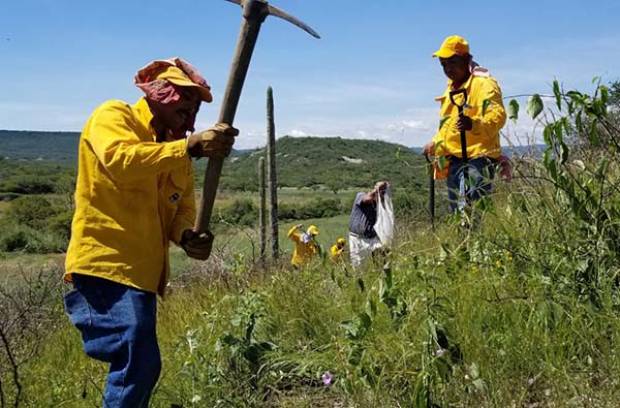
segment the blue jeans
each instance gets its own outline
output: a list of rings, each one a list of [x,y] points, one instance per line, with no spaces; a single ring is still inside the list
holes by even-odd
[[[475,201],[492,192],[493,187],[492,182],[495,172],[495,162],[485,157],[469,159],[467,163],[468,181],[465,180],[464,173],[464,163],[461,158],[451,157],[447,182],[449,204],[451,212],[462,211],[465,207],[466,203]]]
[[[71,321],[81,333],[85,353],[93,358],[110,364],[103,400],[103,408],[125,408],[148,407],[151,392],[158,380],[161,369],[160,353],[156,336],[156,295],[100,278],[83,275],[73,274],[74,290],[66,294],[64,299],[65,309]]]

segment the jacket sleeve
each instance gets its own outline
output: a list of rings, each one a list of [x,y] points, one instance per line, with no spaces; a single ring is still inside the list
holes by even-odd
[[[473,124],[473,132],[481,134],[487,141],[492,142],[497,138],[500,131],[505,124],[507,116],[502,99],[502,94],[497,82],[493,79],[489,78],[484,81],[481,90],[482,94],[480,99],[484,105],[480,107],[480,114],[472,118]]]
[[[186,140],[181,140],[164,143],[158,143],[154,141],[141,141],[133,128],[136,124],[131,111],[131,107],[119,101],[114,101],[105,104],[97,109],[87,124],[86,141],[90,146],[97,158],[112,178],[118,181],[133,181],[159,173],[169,171],[182,165],[187,156]]]
[[[182,197],[179,202],[178,208],[172,223],[172,227],[171,240],[178,245],[181,239],[183,231],[187,229],[192,229],[194,226],[196,215],[196,207],[194,189],[194,175],[191,165],[189,171],[189,177],[187,185]]]

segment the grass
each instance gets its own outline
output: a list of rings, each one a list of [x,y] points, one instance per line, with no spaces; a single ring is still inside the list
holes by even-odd
[[[187,406],[371,407],[426,406],[431,402],[443,406],[525,407],[544,406],[614,407],[620,396],[618,340],[620,329],[612,280],[600,287],[602,306],[595,306],[578,296],[570,277],[577,259],[565,256],[567,238],[555,237],[549,223],[561,216],[567,233],[579,237],[579,229],[570,230],[570,219],[550,208],[532,206],[539,212],[526,214],[523,206],[508,189],[501,187],[493,207],[485,214],[478,229],[460,232],[451,219],[440,220],[436,231],[429,230],[426,220],[406,221],[399,218],[399,232],[387,273],[375,264],[360,272],[319,260],[298,272],[287,267],[292,245],[284,235],[296,220],[279,225],[283,263],[266,271],[250,266],[257,231],[250,229],[229,229],[216,238],[216,254],[223,262],[204,265],[188,259],[180,249],[172,248],[173,291],[159,306],[158,334],[164,367],[152,401],[152,407]],[[37,358],[22,368],[26,406],[84,407],[99,404],[107,367],[84,356],[79,335],[64,316],[58,315],[54,330],[47,334]],[[303,225],[316,224],[321,231],[319,239],[325,248],[347,232],[348,214],[331,218],[306,220]],[[58,257],[34,256],[4,258],[3,265],[18,271],[24,261],[31,267]],[[329,371],[334,377],[333,385],[323,386],[320,376]],[[250,349],[258,353],[258,366],[247,356]],[[272,351],[255,348],[266,342]],[[548,264],[557,268],[553,274],[548,271]]]
[[[214,243],[214,255],[222,257],[230,257],[236,262],[243,262],[256,260],[259,255],[258,229],[235,227],[230,227],[217,234]],[[340,236],[347,238],[349,215],[341,215],[336,217],[281,222],[279,226],[279,242],[282,259],[288,261],[292,254],[293,244],[287,237],[288,230],[293,226],[302,222],[305,228],[313,224],[319,228],[320,234],[317,239],[326,252]],[[187,258],[182,249],[172,245],[170,255],[172,276],[178,276],[191,269],[195,262]],[[267,257],[271,256],[271,245],[268,240],[267,247]]]
[[[180,251],[173,252],[176,273],[172,294],[158,305],[158,336],[163,357],[163,373],[153,395],[152,407],[298,407],[617,407],[620,400],[620,296],[619,247],[620,190],[616,189],[620,175],[617,125],[610,126],[605,91],[587,98],[577,92],[561,93],[556,83],[557,104],[570,102],[569,116],[545,126],[545,141],[561,151],[547,152],[542,163],[525,163],[515,183],[501,186],[491,200],[480,202],[469,219],[473,228],[463,228],[459,219],[439,218],[433,232],[424,221],[398,219],[398,236],[388,257],[359,270],[318,260],[299,270],[289,269],[287,261],[264,268],[251,263],[252,232],[247,230],[227,231],[228,241],[220,242],[214,257],[206,263],[185,262]],[[54,329],[38,337],[42,349],[20,369],[26,406],[98,407],[106,367],[83,356],[79,336],[59,311]],[[306,221],[318,224],[325,245],[346,231],[346,216]],[[579,140],[579,148],[592,147],[582,158],[562,138],[568,133]],[[10,402],[11,383],[0,370],[3,388]],[[600,149],[600,135],[613,142]],[[332,382],[325,386],[321,376],[331,374]],[[293,222],[280,226],[282,234]],[[585,120],[574,120],[577,110]]]
[[[335,195],[332,191],[320,190],[316,190],[309,188],[298,188],[284,187],[278,189],[278,203],[303,204],[318,197],[327,198],[335,198],[352,201],[358,189],[346,189],[340,190]],[[224,191],[217,194],[216,204],[224,206],[229,204],[238,199],[251,199],[257,206],[259,201],[259,197],[257,192],[229,191]]]
[[[44,269],[52,265],[64,265],[64,254],[35,254],[13,253],[0,253],[0,286],[6,287],[16,281],[19,281],[22,276],[28,276],[34,271]]]
[[[544,242],[545,218],[526,231],[518,227],[523,220],[491,214],[485,215],[484,227],[467,235],[454,234],[456,226],[445,220],[434,233],[421,224],[402,229],[391,259],[390,278],[378,267],[355,272],[334,265],[317,263],[298,272],[279,267],[266,273],[241,267],[218,274],[212,270],[190,285],[181,286],[159,306],[159,339],[164,361],[163,373],[153,398],[153,407],[168,407],[174,403],[186,406],[376,407],[423,406],[428,399],[441,406],[529,407],[548,406],[614,407],[620,396],[620,383],[616,374],[620,368],[620,354],[615,344],[620,335],[620,323],[612,306],[596,309],[567,290],[561,290],[544,274],[540,263],[554,252],[542,253],[528,243]],[[62,319],[37,361],[27,368],[27,394],[34,405],[78,407],[98,404],[106,367],[83,356],[77,332]],[[243,348],[267,341],[276,347],[260,355],[260,365],[254,368]],[[326,235],[335,237],[346,225],[346,217],[315,221]],[[319,379],[326,370],[334,375],[334,384],[326,388]],[[248,342],[243,341],[253,315],[257,322]],[[512,247],[502,248],[506,235],[514,240]],[[234,348],[223,340],[227,338],[239,339]]]

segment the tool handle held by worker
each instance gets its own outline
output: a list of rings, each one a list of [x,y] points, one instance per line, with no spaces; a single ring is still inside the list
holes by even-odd
[[[457,106],[459,112],[459,116],[463,114],[463,110],[467,103],[468,94],[466,89],[464,88],[460,88],[462,89],[455,90],[450,92],[449,95],[450,100],[453,105]],[[458,103],[455,98],[455,97],[459,95],[464,95],[461,99],[463,103]]]
[[[434,231],[435,207],[435,174],[434,168],[435,170],[434,162],[428,153],[424,153],[424,156],[428,164],[429,178],[429,211],[431,227]]]
[[[464,116],[464,108],[467,104],[467,100],[468,96],[466,88],[462,88],[457,90],[449,92],[450,101],[458,108],[459,117]],[[465,130],[461,130],[460,135],[461,149],[463,163],[468,161],[467,153],[467,149],[466,134]],[[458,103],[455,97],[462,94],[462,103]]]
[[[220,112],[219,122],[232,126],[252,55],[264,16],[260,11],[254,18],[244,17],[231,67],[227,85],[224,95]],[[211,158],[208,162],[203,187],[203,191],[194,229],[197,232],[204,232],[208,230],[219,181],[224,161],[222,158]]]

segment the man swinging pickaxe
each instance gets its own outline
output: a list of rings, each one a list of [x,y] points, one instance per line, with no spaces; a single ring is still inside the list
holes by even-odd
[[[316,38],[321,38],[314,30],[294,17],[270,5],[264,0],[226,0],[242,6],[243,10],[243,17],[240,31],[221,108],[218,122],[232,126],[243,86],[260,29],[262,24],[267,16],[272,15],[283,19],[299,27]],[[203,192],[194,230],[199,234],[208,233],[208,229],[219,180],[224,160],[220,158],[210,158],[207,167],[204,180]]]

